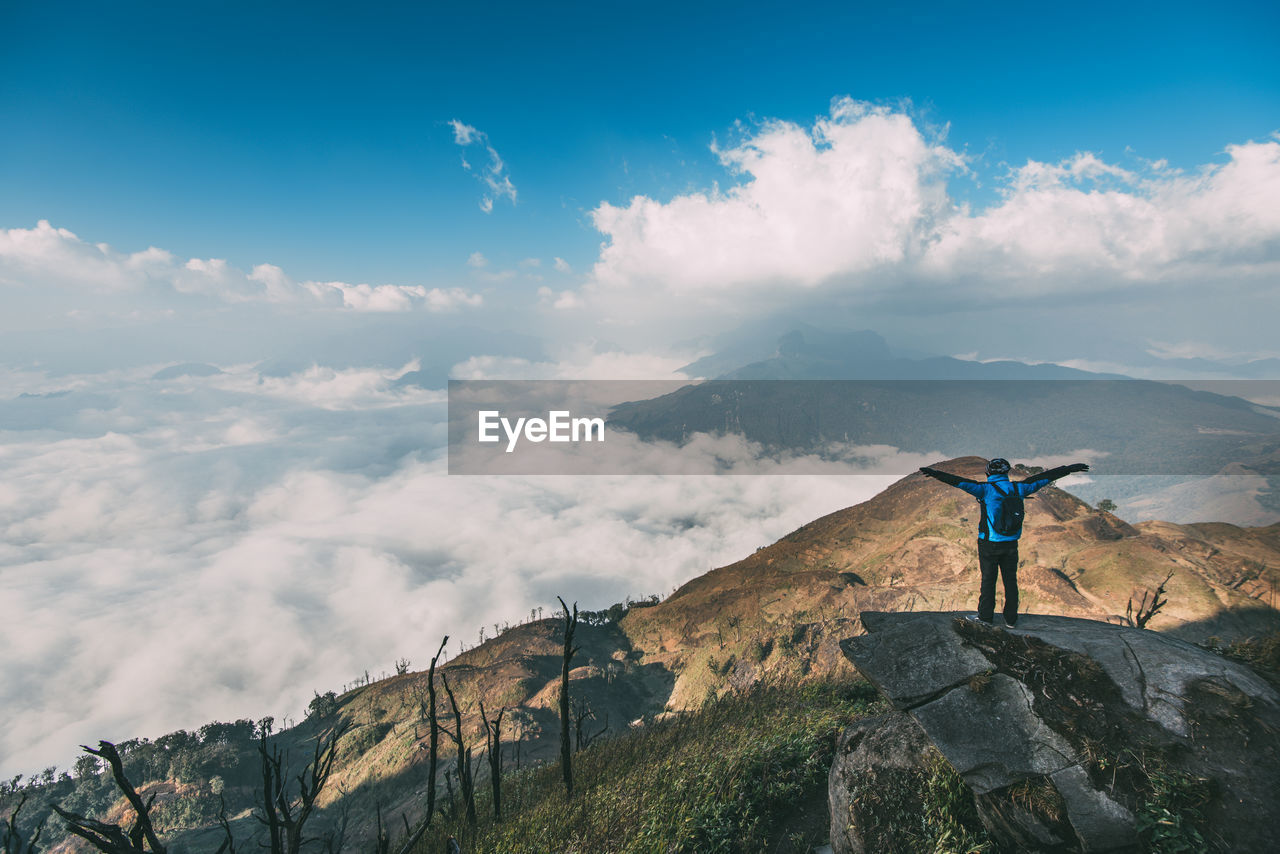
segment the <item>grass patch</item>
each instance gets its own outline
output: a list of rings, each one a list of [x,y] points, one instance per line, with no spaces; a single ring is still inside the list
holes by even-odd
[[[967,854],[985,854],[994,850],[979,820],[971,790],[950,764],[939,753],[932,763],[925,785],[925,808],[926,836],[932,844],[929,850],[937,852],[963,852]]]
[[[855,719],[883,708],[874,689],[861,680],[796,684],[758,684],[749,690],[725,695],[697,711],[637,729],[587,748],[574,756],[575,794],[566,799],[557,762],[509,775],[504,782],[504,821],[493,823],[487,793],[476,799],[481,821],[475,830],[468,829],[459,810],[438,820],[417,849],[424,854],[439,851],[450,832],[458,837],[467,852],[594,852],[805,852],[827,838],[829,826],[825,792],[838,734]]]
[[[1210,850],[1201,832],[1205,820],[1202,811],[1213,794],[1208,780],[1158,763],[1148,763],[1143,769],[1150,787],[1136,813],[1137,824],[1142,851],[1157,854],[1193,854]]]
[[[883,768],[866,772],[851,792],[853,809],[858,815],[859,832],[866,850],[916,854],[989,854],[994,848],[980,822],[972,792],[952,766],[935,749],[926,767],[910,769]]]
[[[1203,647],[1224,657],[1246,665],[1280,690],[1280,631],[1273,631],[1259,638],[1249,637],[1235,640],[1224,644],[1219,638],[1213,637],[1206,640]]]

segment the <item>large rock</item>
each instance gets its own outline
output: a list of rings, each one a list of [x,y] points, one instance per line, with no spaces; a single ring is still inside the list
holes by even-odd
[[[919,796],[921,772],[937,752],[921,727],[909,714],[896,713],[860,720],[841,734],[829,780],[829,798],[832,823],[832,854],[871,854],[894,849],[893,841],[885,831],[893,819],[886,811],[904,813],[921,810]],[[863,792],[874,792],[875,799],[863,797]]]
[[[1015,630],[963,621],[956,613],[862,613],[867,635],[842,641],[844,654],[899,712],[852,727],[842,739],[830,782],[834,851],[864,851],[864,840],[882,833],[871,814],[859,815],[848,794],[871,774],[903,775],[924,768],[924,739],[945,757],[972,790],[981,821],[998,845],[1017,851],[1138,851],[1141,829],[1163,808],[1197,810],[1200,821],[1186,820],[1215,851],[1274,851],[1271,824],[1280,814],[1280,694],[1248,669],[1195,646],[1158,633],[1073,618],[1024,615]],[[1205,795],[1198,805],[1188,793]],[[884,726],[879,737],[867,728]]]

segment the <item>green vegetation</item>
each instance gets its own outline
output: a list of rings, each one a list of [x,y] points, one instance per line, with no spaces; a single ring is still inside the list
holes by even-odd
[[[962,852],[966,854],[992,851],[992,846],[981,826],[972,792],[952,766],[940,754],[935,756],[924,785],[925,837],[930,844],[924,849],[936,852]]]
[[[728,694],[694,712],[652,723],[592,746],[574,755],[574,797],[566,799],[556,763],[509,774],[504,785],[504,823],[494,823],[486,796],[476,797],[481,823],[471,832],[458,806],[422,839],[418,852],[438,852],[450,832],[462,840],[466,852],[694,852],[806,851],[828,837],[826,785],[838,733],[855,719],[879,708],[875,690],[861,680],[798,684],[758,684],[748,691]]]
[[[272,735],[273,718],[256,721],[245,719],[229,722],[214,721],[192,731],[178,730],[155,739],[133,739],[113,745],[124,774],[144,798],[157,797],[150,813],[156,832],[171,845],[186,832],[215,829],[220,839],[219,815],[225,810],[239,839],[260,829],[248,812],[261,806],[262,769],[259,754],[259,738],[267,733],[269,746],[284,750],[286,761],[291,750],[297,761],[289,771],[296,776],[312,752],[318,728],[307,723],[287,732]],[[25,782],[19,777],[0,783],[0,820],[7,819],[18,804],[26,803],[9,835],[29,839],[42,824],[40,850],[52,848],[68,837],[67,822],[52,812],[54,804],[71,813],[112,823],[118,820],[125,803],[105,761],[88,752],[75,762],[75,776],[49,769],[41,776]],[[342,740],[342,748],[355,757],[358,753],[351,748],[364,731],[385,731],[390,725],[371,725]],[[193,851],[207,850],[199,844],[189,847]]]
[[[853,679],[831,682],[765,683],[712,700],[699,710],[647,724],[579,751],[574,757],[574,796],[566,799],[557,762],[504,775],[504,822],[493,822],[490,787],[477,784],[478,827],[470,830],[457,792],[415,850],[435,853],[450,833],[460,837],[467,852],[743,852],[760,850],[806,852],[826,839],[829,831],[826,785],[838,734],[856,718],[882,709],[883,702],[866,682]],[[179,791],[155,804],[156,829],[167,836],[184,828],[216,826],[223,796],[230,814],[256,806],[251,780],[256,771],[254,725],[244,721],[127,744],[124,763],[136,781],[172,777]],[[98,815],[106,815],[120,795],[98,764],[85,761],[80,780],[68,778],[40,789],[50,800]],[[340,752],[359,752],[386,724],[360,727],[341,742]],[[28,806],[20,818],[28,836],[47,809]],[[48,822],[41,841],[46,844],[64,836],[61,822]],[[254,827],[242,815],[232,824],[240,840]],[[212,775],[214,754],[222,763]]]
[[[219,809],[219,798],[211,784],[216,778],[219,792],[224,791],[228,809],[244,809],[253,803],[253,785],[261,783],[255,754],[257,734],[271,726],[270,718],[257,722],[245,719],[232,722],[211,722],[194,731],[178,730],[153,740],[133,739],[116,744],[126,776],[140,785],[171,780],[177,797],[157,799],[154,822],[162,833],[215,820]],[[65,824],[50,812],[53,803],[80,815],[104,815],[119,803],[120,796],[109,771],[94,755],[83,755],[75,764],[75,777],[65,773],[56,778],[50,768],[43,777],[22,785],[20,777],[0,786],[0,815],[5,813],[24,796],[30,799],[24,814],[30,833],[37,821],[47,821],[41,840],[42,846],[54,846],[66,836]]]
[[[853,806],[859,816],[859,833],[868,851],[891,851],[903,854],[984,854],[993,850],[978,817],[972,792],[951,765],[935,750],[930,761],[925,768],[869,770],[856,781],[850,792]]]
[[[1136,815],[1142,850],[1154,854],[1191,854],[1210,850],[1201,832],[1204,819],[1201,809],[1210,799],[1212,793],[1209,780],[1159,764],[1143,766],[1149,788]]]

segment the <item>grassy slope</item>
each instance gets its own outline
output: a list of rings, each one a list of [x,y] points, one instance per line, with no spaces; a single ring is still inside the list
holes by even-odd
[[[416,850],[423,853],[440,851],[449,833],[457,835],[467,852],[695,852],[807,851],[828,837],[826,786],[838,733],[859,716],[883,710],[873,689],[860,679],[826,682],[757,684],[745,692],[729,694],[693,712],[640,727],[588,748],[574,756],[575,795],[566,799],[559,763],[551,763],[508,776],[504,789],[507,818],[501,823],[493,822],[488,787],[477,801],[481,820],[476,830],[468,829],[461,814],[442,819]]]

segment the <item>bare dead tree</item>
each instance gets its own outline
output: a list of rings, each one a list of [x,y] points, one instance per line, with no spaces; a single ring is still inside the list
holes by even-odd
[[[587,721],[594,721],[598,720],[596,713],[587,701],[580,699],[573,702],[573,715],[575,735],[575,750],[579,751],[589,746],[594,740],[607,731],[609,725],[607,713],[601,729],[593,733],[586,726]]]
[[[383,823],[381,811],[381,803],[375,803],[376,821],[376,829],[375,848],[376,854],[389,854],[390,846],[390,841],[389,832]]]
[[[491,783],[493,798],[494,822],[501,821],[501,764],[502,760],[501,741],[501,723],[507,708],[500,709],[496,717],[492,721],[486,716],[482,698],[479,705],[482,719],[485,729],[487,756],[490,768]]]
[[[160,842],[150,819],[149,810],[155,798],[154,793],[145,803],[125,775],[119,754],[114,744],[100,740],[98,750],[82,744],[83,750],[106,761],[110,766],[115,783],[135,812],[134,824],[127,833],[118,825],[101,822],[64,810],[56,805],[52,808],[66,821],[68,831],[84,839],[99,850],[113,854],[142,854],[147,851],[156,854],[166,854],[166,849]]]
[[[315,801],[332,772],[338,740],[350,729],[351,723],[345,720],[332,730],[328,738],[317,738],[312,759],[297,777],[298,793],[296,799],[289,794],[287,758],[275,744],[269,751],[265,734],[258,739],[263,784],[262,793],[262,816],[254,816],[267,827],[269,848],[273,854],[298,854],[303,844],[312,841],[304,836],[304,827],[314,810]]]
[[[594,713],[589,704],[584,699],[576,698],[571,703],[571,714],[574,722],[575,744],[575,751],[581,750],[583,746],[583,730],[586,720],[594,718]]]
[[[1167,604],[1167,598],[1161,598],[1165,592],[1166,585],[1174,573],[1170,571],[1153,593],[1149,590],[1144,591],[1135,616],[1132,595],[1127,603],[1125,621],[1129,626],[1141,629]]]
[[[594,733],[589,733],[583,743],[583,747],[587,747],[599,737],[607,732],[609,728],[609,716],[607,712],[606,713],[600,729]]]
[[[38,841],[45,827],[45,820],[41,820],[29,839],[24,840],[18,827],[18,816],[28,798],[28,794],[24,791],[21,796],[18,805],[12,810],[4,827],[4,854],[36,854]]]
[[[223,841],[217,850],[217,854],[235,854],[235,841],[226,812],[226,806],[225,799],[220,791],[219,798],[220,807],[218,817],[218,821],[219,825],[223,831],[224,836]]]
[[[476,826],[477,820],[474,797],[474,778],[472,770],[471,757],[472,748],[465,743],[462,732],[461,715],[453,692],[449,684],[446,673],[442,671],[441,677],[454,718],[454,731],[442,730],[454,743],[457,751],[458,777],[466,811],[467,823],[472,826]]]
[[[572,779],[570,737],[569,680],[570,666],[573,656],[580,650],[572,645],[578,621],[578,610],[576,601],[571,612],[562,597],[558,597],[565,616],[562,665],[561,688],[559,703],[561,723],[561,759],[563,776],[567,797],[572,797]]]
[[[516,753],[515,758],[517,771],[521,771],[522,750],[522,746],[525,734],[525,718],[518,708],[512,715],[512,720],[516,730],[514,737]]]
[[[453,778],[454,774],[453,770],[445,768],[444,776],[448,801],[447,814],[450,816],[456,815],[455,791],[453,787]],[[446,811],[442,809],[442,815]]]
[[[450,636],[445,635],[436,654],[431,660],[428,672],[426,699],[419,697],[420,709],[420,716],[425,715],[429,720],[430,729],[429,738],[429,754],[427,806],[425,817],[415,832],[406,834],[406,840],[398,854],[407,854],[415,848],[418,842],[431,825],[434,813],[437,794],[436,778],[438,766],[438,755],[440,727],[438,722],[435,677],[437,665]]]
[[[339,784],[338,817],[337,826],[326,831],[322,841],[323,848],[327,854],[340,854],[344,849],[350,818],[350,802],[347,797],[349,793],[345,786]]]

